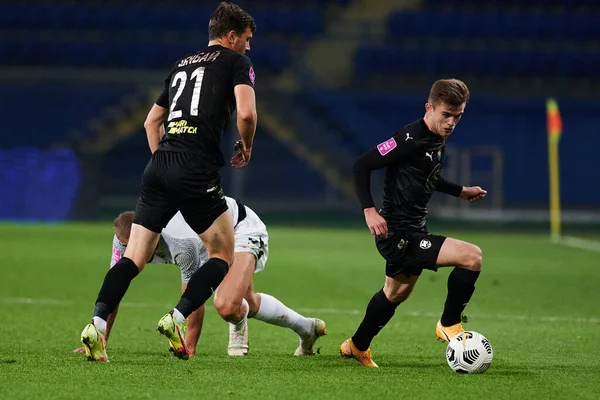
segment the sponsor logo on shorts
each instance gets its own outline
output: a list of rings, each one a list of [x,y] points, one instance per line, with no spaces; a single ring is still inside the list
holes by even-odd
[[[403,250],[406,246],[408,242],[407,240],[403,239],[401,239],[398,244],[397,247],[399,250]]]
[[[430,248],[431,246],[431,244],[430,240],[426,239],[422,239],[420,243],[420,248],[425,250]]]
[[[392,138],[388,140],[377,145],[377,148],[379,152],[383,157],[397,147],[397,144],[394,138]]]

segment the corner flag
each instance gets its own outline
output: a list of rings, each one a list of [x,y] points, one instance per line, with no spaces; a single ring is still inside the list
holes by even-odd
[[[549,98],[546,103],[547,109],[547,120],[548,140],[549,162],[550,204],[550,229],[551,237],[554,241],[560,239],[561,231],[560,200],[559,156],[558,151],[558,147],[562,130],[562,119],[556,102],[553,98]]]

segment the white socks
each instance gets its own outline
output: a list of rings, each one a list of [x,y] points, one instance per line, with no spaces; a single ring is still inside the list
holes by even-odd
[[[270,324],[289,328],[293,330],[301,337],[308,336],[313,328],[313,322],[311,319],[304,317],[293,310],[290,309],[277,299],[270,295],[262,293],[258,293],[261,297],[261,303],[258,311],[254,317],[255,318]]]
[[[184,323],[186,318],[183,315],[180,311],[175,308],[174,308],[172,313],[172,317],[180,324],[182,324]]]
[[[94,325],[100,332],[104,334],[106,332],[107,326],[107,322],[103,319],[97,316],[94,316],[92,320]]]

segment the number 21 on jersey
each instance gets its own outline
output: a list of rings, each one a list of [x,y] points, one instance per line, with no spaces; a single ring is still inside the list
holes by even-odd
[[[172,88],[177,87],[176,93],[170,105],[170,112],[168,118],[168,122],[173,119],[182,117],[182,110],[176,110],[177,103],[183,92],[188,82],[188,74],[184,71],[180,71],[173,77],[171,85]],[[190,116],[198,116],[198,109],[199,105],[201,88],[205,70],[205,67],[199,67],[192,72],[189,78],[189,82],[194,81],[194,85],[191,98],[190,111]]]

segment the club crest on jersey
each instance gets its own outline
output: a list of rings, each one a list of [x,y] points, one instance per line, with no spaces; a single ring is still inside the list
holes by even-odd
[[[255,85],[255,72],[252,66],[251,66],[249,70],[249,78],[253,86]]]
[[[442,155],[442,153],[440,149],[437,153],[437,157],[438,161],[441,161]]]
[[[397,147],[397,144],[394,138],[392,138],[388,140],[377,145],[377,148],[379,152],[383,157]]]
[[[420,248],[425,250],[430,248],[431,246],[431,242],[427,239],[422,239],[420,243]]]

